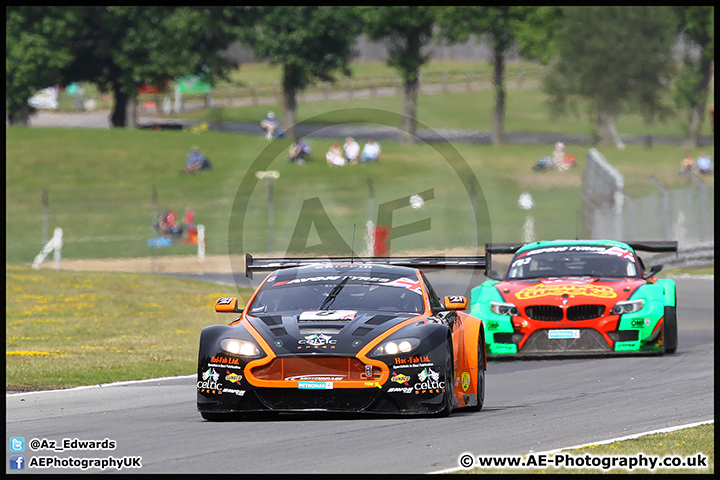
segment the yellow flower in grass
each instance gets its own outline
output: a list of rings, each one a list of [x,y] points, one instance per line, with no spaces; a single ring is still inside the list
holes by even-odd
[[[55,356],[64,355],[64,353],[57,350],[53,352],[45,351],[10,351],[6,352],[6,355],[11,356],[11,355],[24,356]]]

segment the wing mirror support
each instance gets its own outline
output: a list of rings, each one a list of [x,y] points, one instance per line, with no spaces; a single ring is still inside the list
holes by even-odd
[[[663,269],[663,265],[659,264],[656,264],[651,267],[649,272],[645,275],[642,277],[646,280],[653,276],[657,274]]]

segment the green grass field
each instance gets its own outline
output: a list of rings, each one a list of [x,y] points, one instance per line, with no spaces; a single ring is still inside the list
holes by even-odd
[[[332,141],[310,139],[314,160],[301,167],[285,162],[289,139],[270,143],[259,137],[208,132],[199,134],[184,131],[102,130],[9,127],[6,131],[6,261],[29,264],[43,246],[43,188],[48,188],[47,236],[58,226],[64,231],[63,258],[140,257],[154,254],[145,242],[154,236],[152,190],[157,189],[157,210],[172,206],[180,215],[188,203],[196,210],[196,222],[206,226],[207,254],[264,253],[268,248],[268,208],[266,183],[255,179],[256,170],[277,170],[281,176],[273,183],[273,245],[275,253],[285,252],[296,229],[304,203],[318,197],[330,223],[317,211],[306,244],[330,243],[344,255],[355,237],[356,252],[362,251],[364,226],[369,217],[376,221],[380,206],[431,189],[434,196],[418,211],[407,206],[393,210],[392,226],[410,225],[430,219],[430,228],[392,241],[392,251],[473,248],[487,241],[519,241],[527,213],[516,206],[520,192],[529,191],[535,200],[533,211],[537,239],[570,238],[577,234],[577,213],[581,206],[581,178],[588,146],[569,146],[569,151],[578,157],[578,167],[570,171],[539,174],[529,170],[538,158],[551,154],[549,145],[410,145],[384,143],[381,163],[329,168],[322,157]],[[600,149],[607,159],[625,175],[626,192],[633,197],[657,193],[649,175],[653,174],[670,189],[691,184],[688,178],[677,175],[678,163],[684,152],[680,147],[629,145],[626,150]],[[189,148],[197,143],[213,162],[213,170],[190,176],[179,175]],[[487,207],[489,219],[478,234],[467,183],[472,174],[479,180],[476,202]],[[195,246],[177,245],[155,251],[159,255],[195,253]],[[457,154],[469,168],[454,170],[445,157]],[[373,179],[374,208],[370,203],[368,179]],[[326,228],[331,224],[337,231],[337,235]]]

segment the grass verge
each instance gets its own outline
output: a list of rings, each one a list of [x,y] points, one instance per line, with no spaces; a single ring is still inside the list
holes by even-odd
[[[202,327],[216,323],[228,323],[235,318],[214,313],[214,299],[224,296],[239,296],[246,301],[252,292],[228,286],[165,276],[116,273],[55,271],[6,266],[6,389],[51,389],[195,373],[197,366],[197,348]]]
[[[566,467],[500,468],[474,468],[455,472],[463,474],[589,474],[608,473],[612,474],[633,473],[658,473],[662,474],[681,473],[710,474],[714,473],[714,423],[670,432],[647,435],[633,439],[618,441],[612,443],[586,446],[581,448],[564,450],[552,456],[567,458],[566,465],[573,463],[574,467]],[[682,457],[688,466],[692,463],[701,468],[657,468],[653,470],[637,467],[632,469],[626,468],[577,468],[582,461],[599,462],[596,464],[611,466],[613,461],[619,463],[622,456],[639,457],[640,451],[644,457],[657,457],[660,462],[664,457],[673,456]],[[706,468],[698,460],[698,454],[707,457]],[[523,460],[527,462],[529,456],[525,456]]]

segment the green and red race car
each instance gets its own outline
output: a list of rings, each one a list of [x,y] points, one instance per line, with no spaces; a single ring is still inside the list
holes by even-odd
[[[593,355],[643,353],[674,353],[677,347],[676,286],[672,279],[658,279],[654,276],[662,269],[662,265],[653,265],[648,272],[636,251],[659,252],[677,251],[677,241],[623,242],[608,240],[558,240],[519,244],[486,244],[486,271],[489,279],[471,291],[470,315],[483,320],[488,357],[522,356],[527,357]],[[492,269],[493,255],[514,255],[503,277]]]

